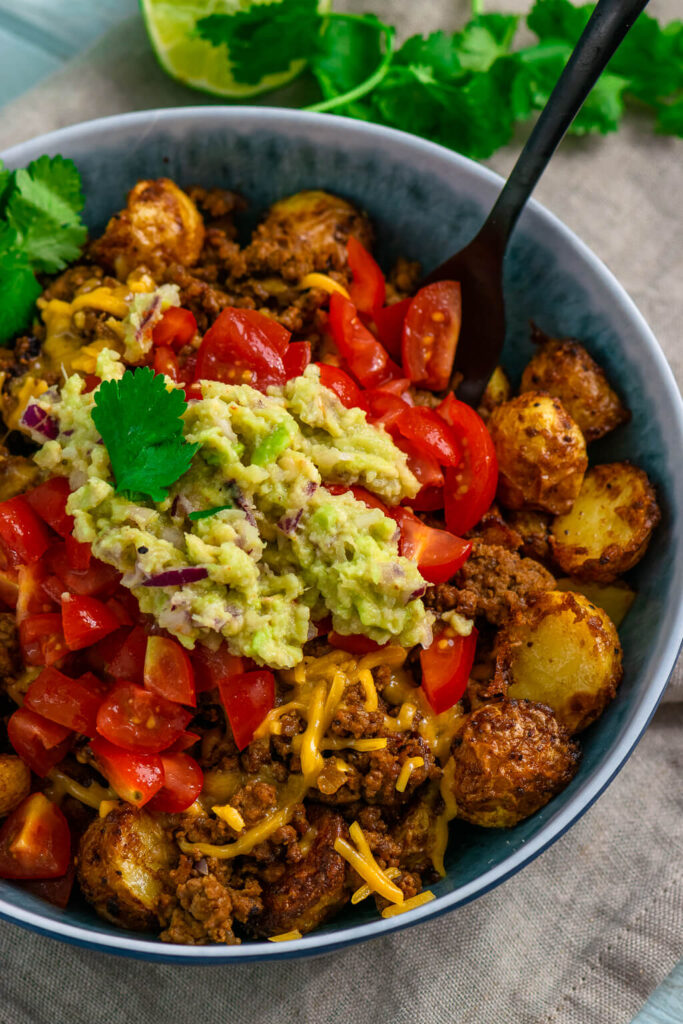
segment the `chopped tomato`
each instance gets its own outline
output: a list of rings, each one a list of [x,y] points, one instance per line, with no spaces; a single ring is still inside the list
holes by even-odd
[[[71,536],[74,526],[74,517],[66,513],[66,504],[70,494],[68,479],[64,477],[53,477],[26,493],[25,497],[32,508],[54,531],[64,538]]]
[[[170,746],[167,750],[167,754],[183,752],[195,745],[201,738],[200,734],[190,731],[184,731]]]
[[[442,466],[457,466],[461,459],[461,452],[456,434],[436,411],[422,406],[403,409],[395,425],[400,433],[420,449],[433,458]]]
[[[451,708],[461,699],[466,689],[475,654],[478,635],[476,627],[468,637],[457,636],[449,625],[435,633],[430,647],[420,652],[420,659],[422,674],[422,686],[430,704],[437,714]]]
[[[115,568],[93,557],[86,571],[77,571],[72,568],[64,542],[52,545],[47,555],[46,561],[49,568],[64,584],[64,588],[76,594],[84,596],[108,596],[113,593],[120,579],[120,574]]]
[[[247,384],[262,390],[271,385],[283,384],[286,379],[283,357],[291,334],[270,318],[254,310],[229,307],[222,311],[215,322],[205,335],[198,352],[194,380],[210,379],[235,384]]]
[[[339,634],[333,631],[328,634],[328,642],[332,647],[352,653],[357,654],[361,654],[373,653],[380,650],[387,645],[381,645],[369,638],[361,634],[357,635],[345,635]]]
[[[51,769],[63,759],[69,749],[71,741],[71,731],[65,727],[49,720],[25,707],[20,707],[12,714],[7,723],[8,737],[15,751],[28,766],[39,776],[45,777]]]
[[[354,485],[350,487],[343,485],[329,484],[324,486],[332,495],[339,495],[347,493],[352,493],[355,498],[371,508],[379,508],[386,516],[391,516],[391,513],[385,504],[376,496],[362,487]]]
[[[399,367],[391,360],[386,351],[360,319],[353,303],[337,292],[330,296],[329,322],[334,342],[339,352],[348,364],[351,371],[360,383],[367,388],[376,387],[387,380],[402,376]]]
[[[37,792],[28,796],[9,816],[0,829],[0,878],[17,879],[57,878],[67,873],[71,860],[71,838],[68,823],[61,810],[42,793]]]
[[[119,628],[119,619],[104,603],[93,597],[65,594],[62,601],[62,621],[65,640],[70,650],[78,650],[92,645]]]
[[[436,391],[444,390],[449,384],[461,323],[461,291],[459,282],[441,281],[426,286],[418,291],[411,303],[407,313],[403,329],[402,350],[402,361],[404,369],[412,381],[422,387]]]
[[[19,592],[18,577],[18,570],[11,568],[0,569],[0,601],[9,608],[16,609],[17,605]]]
[[[433,486],[428,486],[422,488],[414,498],[404,500],[404,504],[416,511],[435,511],[443,508],[444,502],[444,498],[443,487]]]
[[[61,909],[65,909],[69,901],[76,875],[76,865],[72,858],[65,874],[59,878],[24,880],[19,882],[21,888],[33,895]]]
[[[384,303],[386,290],[384,277],[380,268],[372,256],[355,237],[350,236],[347,243],[347,252],[348,264],[352,274],[353,280],[349,288],[350,297],[357,310],[366,314],[374,314]]]
[[[404,323],[408,309],[413,299],[408,297],[390,305],[375,310],[373,316],[378,338],[391,357],[398,362],[402,362],[402,340]]]
[[[161,759],[158,753],[144,754],[130,752],[114,745],[99,736],[91,740],[90,747],[101,773],[108,781],[119,797],[137,807],[142,807],[163,787],[164,773]]]
[[[136,683],[142,684],[144,677],[144,664],[147,646],[147,635],[143,626],[138,625],[131,630],[122,633],[123,641],[117,648],[107,653],[111,655],[105,663],[106,673],[115,678],[129,680]],[[103,642],[106,644],[109,638]]]
[[[83,543],[79,542],[72,536],[67,536],[64,541],[67,559],[71,568],[77,572],[85,572],[89,569],[92,556],[91,547],[89,543]]]
[[[178,358],[173,349],[169,346],[159,346],[154,349],[153,362],[153,369],[155,374],[165,375],[175,382],[178,382],[180,377]]]
[[[192,805],[201,792],[203,785],[203,772],[196,760],[186,753],[177,752],[161,754],[164,776],[164,782],[162,787],[152,798],[148,806],[151,811],[170,813],[180,813]]]
[[[411,383],[409,379],[405,377],[401,377],[387,381],[379,386],[379,391],[386,392],[401,397],[406,404],[412,406],[414,403],[410,394],[408,393]]]
[[[191,656],[191,660],[194,669],[196,692],[199,693],[208,691],[218,688],[221,683],[247,670],[249,659],[231,655],[225,642],[215,652],[201,643],[195,646]]]
[[[103,698],[103,690],[96,677],[87,674],[79,679],[73,679],[50,667],[44,669],[30,686],[26,694],[23,706],[58,724],[89,737],[95,736],[97,712]],[[95,686],[90,682],[91,678],[95,680]]]
[[[36,562],[44,555],[50,544],[50,538],[44,522],[37,514],[25,498],[18,496],[0,503],[0,538],[4,544],[12,565],[23,565]]]
[[[421,484],[423,490],[427,488],[441,488],[444,483],[444,475],[436,459],[419,447],[411,440],[402,436],[394,436],[394,442],[407,456],[407,463],[409,468]]]
[[[455,536],[446,530],[430,527],[425,524],[408,509],[396,510],[395,515],[401,529],[400,554],[416,562],[423,578],[432,584],[445,583],[464,563],[472,550],[472,543]]]
[[[164,750],[180,736],[192,718],[191,713],[178,704],[131,683],[121,682],[108,693],[100,706],[97,717],[97,731],[104,738],[128,751],[143,753],[157,753]]]
[[[275,682],[273,674],[265,669],[235,675],[219,683],[220,696],[238,749],[243,750],[250,743],[255,731],[275,704]]]
[[[464,534],[478,522],[493,502],[497,488],[498,468],[495,448],[485,424],[476,411],[465,403],[458,401],[451,392],[437,409],[439,413],[453,429],[457,437],[463,454],[458,467],[446,469],[445,506],[447,528],[457,534]]]
[[[172,639],[159,636],[150,636],[147,641],[144,665],[144,685],[150,691],[172,701],[187,705],[196,706],[194,674],[190,659],[179,643]]]
[[[62,628],[62,617],[57,613],[45,613],[36,615],[31,615],[21,621],[19,625],[19,639],[24,661],[29,665],[52,665],[59,661],[67,654],[68,650]]]
[[[401,398],[382,388],[364,390],[361,394],[361,405],[364,409],[370,422],[375,426],[382,427],[389,433],[393,434],[402,415],[413,410]]]
[[[116,617],[120,626],[133,626],[133,620],[126,602],[122,600],[120,596],[117,595],[110,598],[105,602],[106,606]]]
[[[32,563],[34,564],[19,567],[17,577],[18,592],[16,610],[16,618],[18,625],[27,617],[31,615],[46,613],[54,610],[55,604],[61,602],[61,594],[65,588],[61,585],[56,601],[45,590],[45,584],[47,575],[44,563]]]
[[[349,408],[361,405],[361,392],[356,383],[344,370],[330,364],[322,363],[316,363],[320,373],[321,384],[334,392],[345,407]]]
[[[191,342],[197,331],[197,325],[196,320],[192,312],[181,307],[171,307],[165,311],[152,331],[152,338],[154,346],[169,347],[177,351]]]
[[[304,371],[311,361],[311,346],[309,342],[303,341],[289,343],[283,356],[283,363],[287,379],[291,379],[302,375]]]

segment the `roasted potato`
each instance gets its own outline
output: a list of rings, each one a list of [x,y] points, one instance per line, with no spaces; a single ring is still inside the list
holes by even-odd
[[[519,535],[521,539],[520,549],[522,554],[543,563],[548,561],[551,555],[549,536],[551,518],[548,514],[532,509],[520,509],[518,510],[509,510],[506,517],[509,527]]]
[[[15,809],[30,792],[31,776],[30,770],[22,760],[17,756],[9,754],[0,754],[0,817],[8,814]]]
[[[481,706],[465,717],[453,743],[452,760],[444,769],[444,777],[453,779],[453,792],[457,805],[457,816],[471,823],[486,827],[511,827],[538,810],[570,782],[578,766],[578,747],[568,737],[549,708],[521,700],[505,700]]]
[[[589,601],[607,613],[614,625],[618,629],[629,611],[636,597],[636,592],[623,581],[617,581],[610,584],[582,581],[570,578],[557,579],[556,588],[562,591],[570,591],[584,595]]]
[[[580,594],[572,592],[546,591],[537,595],[526,610],[513,616],[497,637],[496,678],[508,684],[508,693],[511,698],[534,701],[551,707],[559,722],[572,734],[583,729],[597,718],[615,695],[622,676],[622,653],[617,631],[608,615]]]
[[[110,220],[102,237],[93,243],[91,250],[94,259],[113,271],[119,279],[125,280],[129,273],[140,265],[144,265],[154,274],[162,273],[165,268],[178,263],[189,268],[199,260],[205,236],[204,222],[194,202],[173,182],[166,178],[139,181],[129,193],[126,208]]]
[[[558,398],[566,410],[580,428],[587,442],[600,438],[630,418],[630,414],[610,385],[604,372],[579,342],[572,339],[551,339],[536,329],[534,339],[542,341],[542,345],[522,373],[520,392],[545,392]]]
[[[78,857],[78,878],[84,895],[100,916],[119,926],[135,930],[147,930],[158,924],[156,908],[162,890],[160,873],[171,864],[174,857],[174,847],[159,821],[143,810],[138,810],[126,803],[112,809],[106,817],[93,820],[82,837]]]
[[[566,573],[579,579],[607,583],[634,566],[643,557],[660,514],[654,490],[645,472],[626,461],[592,467],[586,475],[575,503],[567,513],[557,516],[552,524],[550,541],[554,558]]]
[[[505,372],[501,366],[497,366],[494,370],[488,382],[477,411],[482,418],[487,421],[493,409],[509,400],[511,393],[511,387],[510,382]]]
[[[511,509],[534,508],[558,514],[569,510],[579,492],[587,464],[585,440],[579,428],[557,398],[537,392],[528,392],[496,407],[487,422],[496,450],[499,467],[498,497],[501,503]]]
[[[4,681],[12,679],[19,669],[21,664],[21,656],[19,647],[18,632],[14,613],[9,612],[0,612],[0,687]],[[14,582],[9,578],[3,585],[3,589],[9,599],[14,588]]]

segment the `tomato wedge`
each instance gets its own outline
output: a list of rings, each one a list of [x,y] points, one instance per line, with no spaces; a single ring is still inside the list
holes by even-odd
[[[73,679],[52,668],[45,668],[29,687],[25,697],[23,706],[51,721],[89,737],[96,736],[96,720],[99,707],[102,702],[104,689],[95,677],[86,675],[80,679]],[[95,679],[95,686],[91,683],[90,679]]]
[[[167,750],[164,755],[183,752],[194,746],[197,742],[201,740],[201,735],[191,731],[184,731]]]
[[[44,555],[50,544],[50,537],[45,524],[24,497],[18,496],[0,503],[0,539],[4,543],[11,562],[15,565],[22,565],[36,562]]]
[[[448,386],[460,330],[462,312],[460,283],[450,281],[440,281],[421,288],[413,299],[407,312],[403,329],[402,348],[402,361],[404,369],[414,383],[429,390],[440,391]]]
[[[157,754],[141,754],[123,750],[99,736],[91,740],[90,748],[96,759],[100,772],[108,781],[119,797],[137,807],[143,807],[163,786],[164,774],[161,757]]]
[[[349,294],[353,303],[360,312],[371,315],[382,306],[385,300],[386,289],[384,276],[380,268],[372,256],[355,237],[350,236],[347,245],[347,257],[353,280],[349,288]]]
[[[395,423],[396,429],[419,449],[434,459],[442,466],[457,466],[462,456],[456,433],[436,411],[422,406],[415,406],[402,409]]]
[[[444,498],[443,487],[435,486],[428,486],[422,488],[414,498],[404,500],[405,505],[416,511],[435,511],[443,508],[444,502]]]
[[[71,568],[76,572],[84,573],[89,569],[92,557],[91,544],[78,542],[73,536],[67,536],[64,540],[65,549],[68,562]]]
[[[120,574],[114,567],[102,562],[95,558],[91,558],[88,569],[84,571],[73,570],[65,542],[53,544],[47,554],[46,562],[51,572],[55,574],[64,585],[65,589],[82,596],[108,596],[114,592],[120,580]]]
[[[369,421],[375,426],[382,427],[389,433],[393,435],[398,428],[399,422],[404,413],[412,411],[402,398],[382,388],[374,388],[361,392],[361,405],[365,410]]]
[[[468,405],[458,401],[451,392],[438,408],[438,412],[454,430],[462,450],[462,459],[457,467],[447,469],[444,489],[446,525],[453,533],[464,534],[478,522],[493,502],[497,488],[498,468],[495,448],[485,424],[476,411]]]
[[[407,465],[420,483],[423,490],[427,488],[441,488],[444,483],[444,474],[436,459],[430,455],[411,440],[402,436],[393,436],[394,444],[407,455]]]
[[[147,641],[144,665],[144,685],[146,689],[167,699],[182,704],[196,706],[196,699],[194,673],[190,659],[179,643],[172,639],[159,636],[150,636]]]
[[[46,613],[28,616],[19,625],[19,637],[22,654],[27,665],[52,665],[64,658],[68,650],[62,630],[62,623],[61,616],[57,613]]]
[[[404,321],[413,298],[409,297],[374,311],[373,317],[379,340],[392,358],[399,362],[402,362],[402,340]]]
[[[152,798],[149,804],[149,810],[168,813],[181,813],[191,806],[199,795],[203,786],[203,772],[196,760],[186,753],[178,752],[162,754],[161,758],[164,774],[163,786]]]
[[[431,646],[420,653],[420,660],[422,672],[422,686],[430,704],[437,714],[447,710],[455,705],[462,697],[466,689],[475,655],[478,633],[475,627],[467,638],[457,635],[449,625],[435,633]]]
[[[37,792],[28,796],[9,816],[0,829],[0,877],[8,879],[46,879],[59,877],[67,873],[71,860],[71,837],[68,823],[62,811],[43,794]]]
[[[205,335],[198,351],[195,373],[195,380],[209,379],[236,384],[248,384],[263,391],[270,385],[284,384],[286,377],[283,357],[291,334],[270,318],[253,310],[228,307],[222,311],[215,322]]]
[[[223,644],[215,651],[199,643],[192,652],[191,659],[194,671],[196,691],[200,693],[218,688],[220,684],[239,674],[243,674],[251,663],[248,659],[232,655],[229,651],[227,645]]]
[[[220,696],[238,749],[242,750],[248,746],[257,728],[274,705],[275,697],[275,682],[273,674],[265,669],[236,675],[219,683]]]
[[[162,315],[152,332],[152,338],[154,346],[169,347],[177,351],[191,342],[197,331],[197,325],[196,320],[192,312],[181,307],[170,307]]]
[[[39,776],[45,777],[51,769],[63,759],[69,749],[71,741],[71,731],[64,726],[54,723],[25,707],[20,707],[12,714],[7,723],[7,732],[11,745],[24,762]]]
[[[304,371],[311,361],[311,346],[309,342],[303,341],[289,343],[283,356],[283,363],[287,379],[288,380],[302,375]]]
[[[144,664],[147,646],[147,635],[143,626],[135,626],[132,630],[123,633],[124,639],[113,652],[105,651],[105,655],[112,654],[109,658],[105,658],[105,667],[107,674],[115,678],[128,680],[142,685],[144,677]]]
[[[120,623],[116,615],[104,603],[93,597],[65,594],[62,601],[62,622],[65,640],[70,650],[78,650],[92,645],[119,628]]]
[[[334,392],[345,407],[349,408],[361,405],[361,392],[356,383],[345,371],[338,367],[324,363],[315,363],[319,370],[321,384]]]
[[[101,704],[97,716],[97,732],[116,746],[137,753],[157,753],[168,748],[185,729],[192,717],[191,713],[178,704],[150,692],[135,684],[121,682],[110,691]]]
[[[155,374],[165,375],[175,382],[179,381],[180,373],[178,359],[173,349],[169,346],[159,346],[154,349],[153,364],[153,369]]]
[[[70,494],[68,479],[64,477],[55,477],[48,480],[26,493],[25,498],[33,510],[39,515],[41,519],[63,538],[69,537],[73,533],[74,523],[73,516],[66,513],[66,504]]]
[[[353,303],[337,292],[330,296],[329,321],[334,342],[339,352],[348,364],[351,371],[360,383],[367,388],[375,387],[390,379],[401,376],[401,370],[390,358],[386,351],[360,319]]]
[[[28,616],[47,613],[55,610],[55,604],[61,601],[61,597],[64,587],[60,583],[60,592],[56,603],[46,591],[44,587],[47,577],[46,570],[42,562],[24,566],[20,566],[17,571],[17,589],[16,620],[19,625]]]
[[[328,636],[328,642],[332,647],[352,653],[357,654],[362,654],[373,653],[380,650],[387,645],[381,645],[369,638],[361,634],[357,635],[345,635],[339,634],[333,631]]]
[[[401,536],[399,548],[400,554],[416,562],[421,575],[431,584],[446,583],[465,562],[472,550],[472,543],[455,536],[446,530],[429,527],[407,509],[395,510],[394,515],[401,529]]]

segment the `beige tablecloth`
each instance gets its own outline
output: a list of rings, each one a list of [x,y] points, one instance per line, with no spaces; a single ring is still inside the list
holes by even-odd
[[[128,1022],[195,1024],[199,1020],[230,1020],[253,1024],[297,1022],[404,1024],[627,1024],[683,953],[683,803],[681,789],[681,728],[683,724],[683,676],[680,665],[666,699],[634,756],[604,796],[550,851],[495,891],[436,922],[322,959],[281,964],[207,968],[152,966],[71,948],[0,922],[0,1024],[122,1024]],[[683,314],[680,194],[683,183],[683,142],[653,135],[648,116],[631,114],[618,136],[565,141],[535,195],[582,237],[616,274],[652,326],[680,381],[683,368],[679,334]],[[139,19],[133,18],[47,81],[0,111],[0,149],[44,131],[95,116],[148,107],[197,104],[201,97],[168,80],[153,63]],[[401,23],[405,32],[457,26],[465,18],[465,2],[372,0],[371,8]],[[678,0],[652,0],[650,11],[667,20],[680,13]],[[489,164],[505,175],[520,148],[513,145],[495,155]],[[496,0],[495,9],[523,9],[524,1]]]

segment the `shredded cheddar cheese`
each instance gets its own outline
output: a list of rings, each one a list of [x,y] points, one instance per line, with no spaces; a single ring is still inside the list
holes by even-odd
[[[336,838],[334,846],[335,851],[344,858],[375,892],[394,903],[399,903],[403,901],[403,892],[389,880],[371,855],[369,859],[364,856],[345,840],[341,838]]]
[[[100,818],[104,818],[119,805],[119,800],[102,800],[99,805],[98,813]]]
[[[345,287],[328,276],[324,274],[316,272],[311,272],[303,277],[300,283],[301,289],[316,288],[322,289],[330,293],[336,292],[350,300],[349,292]]]
[[[50,795],[54,801],[60,801],[66,794],[99,812],[102,802],[116,803],[118,798],[113,789],[104,787],[94,782],[86,787],[72,779],[59,769],[53,768],[48,774]]]
[[[229,804],[221,805],[212,806],[212,811],[222,820],[239,833],[245,828],[245,822],[240,812]]]
[[[387,744],[387,739],[382,737],[374,738],[364,738],[358,739],[338,737],[334,737],[323,740],[321,747],[322,750],[331,750],[350,749],[364,752],[378,750],[386,748]]]
[[[424,766],[424,759],[421,757],[415,757],[407,760],[402,765],[395,787],[398,792],[404,792],[406,788],[412,772],[416,769]]]
[[[389,906],[382,911],[382,918],[390,918],[399,914],[412,910],[429,902],[435,898],[434,893],[429,890],[426,890],[410,898],[399,905]]]
[[[440,784],[440,794],[444,803],[444,810],[438,815],[434,827],[435,838],[431,854],[431,860],[436,871],[443,877],[445,876],[444,856],[448,841],[448,823],[457,815],[457,804],[453,792],[453,774],[455,763],[452,758],[445,765]]]
[[[128,313],[129,303],[109,287],[100,287],[91,291],[78,295],[71,304],[72,313],[84,308],[89,308],[107,312],[121,319]]]
[[[355,905],[369,896],[374,890],[366,883],[359,887],[353,894],[351,898],[351,903]],[[401,874],[400,868],[395,867],[389,867],[383,872],[388,879],[392,880]]]
[[[299,929],[290,930],[292,931],[269,937],[267,941],[274,942],[281,942],[297,940],[302,938],[302,934]]]

